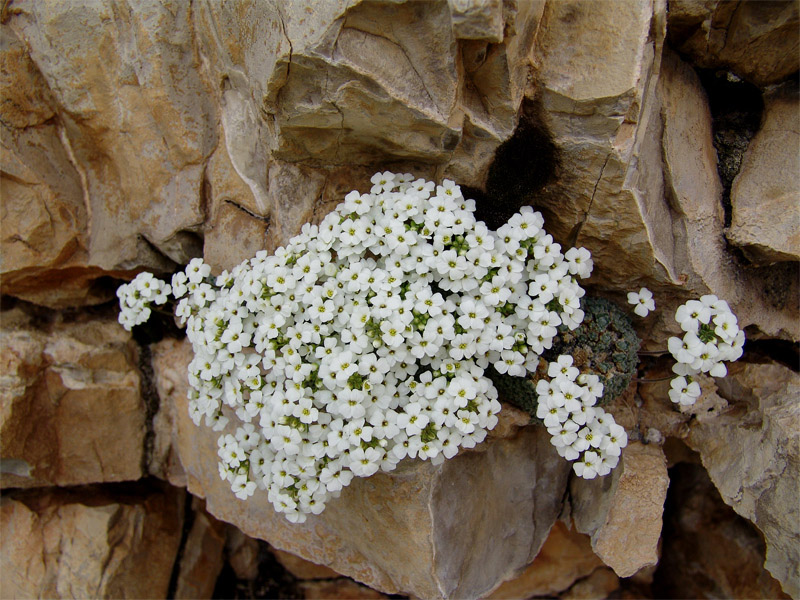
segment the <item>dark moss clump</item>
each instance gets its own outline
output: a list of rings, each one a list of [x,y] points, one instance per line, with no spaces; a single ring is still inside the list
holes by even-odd
[[[637,366],[640,341],[633,328],[630,318],[615,304],[603,298],[585,297],[581,305],[585,313],[584,321],[576,330],[570,331],[564,327],[560,328],[552,348],[543,356],[549,361],[555,360],[559,355],[568,354],[573,356],[575,365],[584,373],[592,373],[598,375],[604,387],[604,394],[599,404],[604,405],[616,398],[629,386]]]
[[[529,413],[534,421],[538,402],[535,386],[539,379],[546,376],[547,363],[556,360],[559,355],[571,355],[574,359],[574,364],[583,373],[598,375],[604,387],[604,394],[598,405],[606,405],[619,396],[629,386],[636,369],[640,342],[627,315],[613,303],[603,298],[584,297],[582,307],[585,312],[584,322],[575,330],[570,332],[566,327],[561,327],[552,348],[545,353],[537,371],[525,378],[502,375],[490,367],[485,373],[494,384],[502,400],[506,401]]]

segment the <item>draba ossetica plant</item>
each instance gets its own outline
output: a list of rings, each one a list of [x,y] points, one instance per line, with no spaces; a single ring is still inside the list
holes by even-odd
[[[438,185],[408,174],[376,173],[370,193],[351,192],[318,226],[310,224],[272,255],[263,252],[215,278],[201,259],[195,259],[167,285],[145,273],[119,289],[121,323],[128,329],[146,320],[153,305],[163,304],[170,293],[178,301],[175,313],[185,327],[195,355],[188,370],[192,421],[222,431],[233,418],[236,432],[219,437],[219,472],[240,499],[265,490],[272,505],[292,522],[303,522],[308,514],[317,514],[354,478],[394,469],[401,460],[412,457],[438,463],[480,443],[497,423],[498,392],[485,371],[516,378],[546,370],[536,385],[538,415],[552,436],[552,443],[580,476],[590,478],[608,473],[617,463],[628,436],[597,403],[604,393],[599,375],[577,369],[568,353],[543,360],[559,330],[575,330],[584,320],[578,279],[590,276],[593,264],[588,250],[572,248],[564,252],[543,229],[543,216],[525,206],[495,233],[474,218],[475,206],[451,180]]]

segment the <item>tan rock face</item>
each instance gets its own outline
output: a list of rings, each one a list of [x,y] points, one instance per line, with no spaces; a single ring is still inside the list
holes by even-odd
[[[724,406],[705,415],[699,414],[691,427],[687,442],[694,449],[699,452],[712,480],[721,493],[723,500],[760,529],[766,540],[766,568],[780,581],[784,591],[794,597],[800,596],[800,528],[800,510],[797,503],[797,492],[800,487],[800,376],[780,365],[736,365],[727,378],[718,381],[718,395]]]
[[[3,365],[0,377],[0,456],[3,462],[3,486],[25,487],[48,485],[72,485],[96,482],[134,480],[142,476],[141,465],[145,432],[145,410],[140,394],[134,347],[130,337],[114,320],[83,320],[70,323],[59,321],[43,328],[34,328],[26,316],[16,310],[4,312],[0,343],[3,348]]]
[[[800,28],[800,12],[795,1],[757,2],[738,1],[730,2],[721,2],[714,0],[671,0],[669,14],[669,40],[675,48],[703,68],[726,68],[759,86],[777,83],[798,70],[798,32]]]
[[[512,135],[523,94],[530,90],[534,46],[545,1],[401,3],[340,0],[308,11],[303,5],[242,2],[236,6],[133,3],[62,4],[51,9],[34,2],[17,2],[4,13],[3,79],[4,173],[4,292],[53,307],[103,302],[112,290],[92,283],[106,275],[128,278],[137,267],[166,272],[202,252],[219,269],[238,263],[258,249],[282,244],[330,198],[331,180],[344,175],[347,192],[366,170],[391,166],[481,186],[496,148]],[[25,164],[30,172],[21,177],[15,163]],[[245,242],[226,247],[232,236]],[[242,214],[233,213],[230,204],[244,208]]]
[[[754,324],[767,335],[800,340],[800,312],[796,298],[797,277],[743,268],[727,247],[719,177],[706,95],[695,72],[670,51],[663,49],[664,5],[632,4],[622,12],[619,3],[592,4],[560,2],[547,5],[540,40],[541,119],[556,145],[560,163],[555,179],[530,201],[543,210],[547,228],[560,242],[586,246],[592,253],[595,266],[591,282],[613,294],[643,285],[655,291],[661,313],[643,325],[646,336],[657,341],[676,328],[671,318],[678,303],[711,292],[728,301],[744,326]],[[584,44],[570,44],[571,36],[585,29]]]
[[[621,577],[629,577],[644,567],[656,564],[659,558],[658,545],[662,528],[662,514],[669,481],[663,452],[659,446],[631,442],[623,451],[621,465],[606,477],[593,480],[573,479],[570,488],[573,505],[573,517],[578,531],[591,535],[592,548],[597,555]]]
[[[319,565],[288,552],[275,549],[273,553],[278,562],[295,577],[302,580],[325,579],[338,578],[340,574],[325,566]]]
[[[205,512],[203,501],[195,499],[192,503],[192,525],[185,542],[178,567],[178,577],[174,597],[189,599],[212,597],[217,578],[223,566],[224,559],[223,554],[226,538],[226,525]]]
[[[535,596],[551,596],[566,590],[576,581],[589,575],[603,563],[592,550],[590,537],[567,527],[562,521],[556,521],[539,553],[531,564],[517,577],[504,583],[487,597],[493,600],[527,598]]]
[[[292,525],[274,511],[265,497],[254,497],[245,502],[236,499],[217,473],[217,433],[195,427],[188,415],[184,386],[158,387],[169,392],[160,402],[175,402],[173,442],[186,474],[189,491],[206,499],[208,510],[219,519],[234,524],[246,534],[268,541],[271,545],[341,573],[387,593],[405,592],[424,597],[479,597],[532,561],[558,516],[570,466],[556,454],[542,428],[503,426],[509,437],[496,438],[437,467],[420,461],[408,462],[391,474],[380,474],[354,482],[318,516],[301,525]],[[189,345],[161,342],[162,348],[172,346],[169,352],[159,348],[154,366],[157,382],[185,378],[185,366],[191,359]],[[495,540],[504,539],[503,546],[497,546]]]
[[[683,597],[700,598],[714,596],[732,598],[789,598],[781,589],[780,585],[763,567],[765,547],[762,537],[754,526],[740,517],[724,503],[702,466],[682,464],[674,468],[665,527],[662,557],[654,583],[663,597]]]
[[[0,498],[0,530],[4,542],[0,550],[0,566],[3,572],[0,588],[3,597],[74,597],[115,598],[124,597],[151,598],[166,597],[172,569],[180,541],[182,520],[183,493],[169,488],[147,492],[110,496],[99,488],[79,488],[75,491],[14,492]]]
[[[800,104],[796,96],[779,95],[766,99],[762,127],[751,142],[745,155],[742,166],[731,191],[732,221],[727,238],[742,249],[750,259],[759,264],[768,264],[781,261],[800,261],[800,192],[796,186],[800,173],[800,160],[796,153],[786,150],[800,146]]]

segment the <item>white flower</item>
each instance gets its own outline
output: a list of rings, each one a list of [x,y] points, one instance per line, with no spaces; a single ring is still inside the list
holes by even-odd
[[[652,292],[649,289],[642,287],[638,293],[630,291],[627,295],[627,302],[635,306],[634,313],[641,317],[646,317],[649,313],[651,311],[655,310],[655,303]]]

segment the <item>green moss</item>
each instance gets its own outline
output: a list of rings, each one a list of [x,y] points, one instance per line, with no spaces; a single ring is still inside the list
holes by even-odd
[[[552,348],[545,353],[537,371],[525,378],[503,375],[490,368],[485,373],[492,381],[502,399],[529,413],[534,421],[537,405],[536,382],[546,375],[547,362],[555,361],[559,355],[572,355],[576,366],[584,373],[597,375],[604,387],[604,394],[598,404],[606,405],[623,393],[629,385],[636,370],[640,342],[627,315],[613,303],[605,299],[586,296],[581,303],[585,313],[584,321],[576,330],[570,331],[565,327],[560,327]]]

